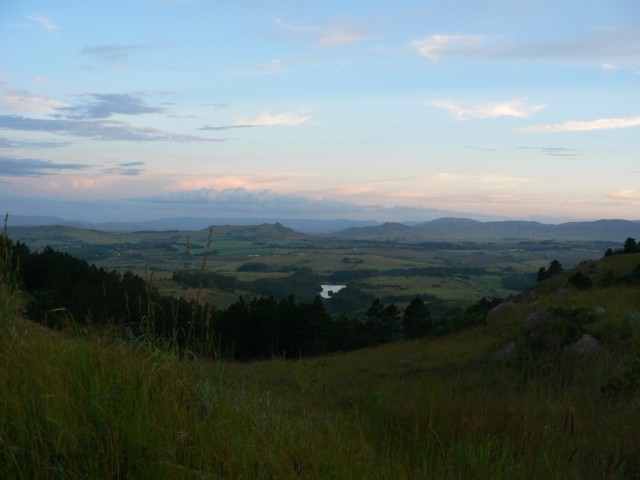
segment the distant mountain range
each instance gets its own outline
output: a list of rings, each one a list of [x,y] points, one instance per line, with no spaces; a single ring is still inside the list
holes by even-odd
[[[619,219],[576,222],[569,222],[556,225],[530,221],[493,221],[483,222],[462,218],[443,218],[411,226],[399,223],[387,223],[377,226],[353,227],[337,233],[341,237],[381,239],[432,240],[462,240],[467,239],[471,241],[492,239],[501,240],[505,239],[558,240],[596,240],[622,242],[629,237],[640,238],[640,221],[617,220]]]
[[[456,240],[527,240],[600,240],[621,243],[629,236],[640,240],[640,221],[633,221],[617,219],[547,224],[534,221],[480,221],[464,218],[447,217],[421,223],[402,223],[349,220],[345,219],[329,220],[226,218],[165,218],[140,222],[124,222],[94,223],[71,221],[55,217],[13,216],[9,218],[9,227],[26,226],[48,226],[59,225],[107,231],[131,231],[202,230],[214,225],[252,226],[277,223],[301,233],[312,234],[329,234],[344,238],[422,241]]]
[[[112,222],[94,223],[70,220],[48,216],[26,216],[17,215],[9,217],[9,226],[70,226],[107,231],[137,231],[198,230],[205,229],[212,225],[227,225],[248,226],[269,223],[273,224],[278,223],[299,232],[310,234],[323,234],[336,232],[353,227],[374,226],[382,224],[375,221],[362,221],[342,219],[330,220],[296,219],[266,218],[221,218],[187,217],[163,218],[146,221],[134,222]]]

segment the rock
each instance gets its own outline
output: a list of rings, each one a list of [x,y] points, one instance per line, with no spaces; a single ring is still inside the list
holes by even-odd
[[[603,351],[602,342],[587,334],[583,334],[580,339],[564,348],[564,353],[571,356],[591,356],[599,353]]]
[[[606,309],[604,307],[600,306],[595,306],[592,308],[592,312],[597,315],[603,315],[606,313]]]
[[[516,360],[518,351],[517,345],[515,341],[510,341],[506,346],[495,353],[494,356],[496,359],[501,360],[508,362],[512,362]]]
[[[531,291],[528,291],[519,299],[518,304],[523,304],[532,303],[538,300],[538,296],[535,292]]]
[[[634,312],[629,314],[629,318],[632,320],[640,321],[640,312]]]
[[[498,305],[489,311],[486,318],[486,321],[489,322],[497,318],[508,315],[517,309],[517,305],[511,301],[507,301]]]
[[[525,332],[528,336],[531,336],[544,325],[549,321],[549,315],[547,309],[537,311],[531,314],[525,319],[523,327]]]

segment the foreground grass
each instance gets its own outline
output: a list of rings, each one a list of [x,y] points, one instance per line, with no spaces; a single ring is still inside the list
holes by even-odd
[[[482,327],[437,339],[399,343],[363,351],[299,361],[276,360],[252,364],[223,364],[181,360],[161,346],[99,337],[82,339],[54,332],[21,320],[8,299],[0,314],[0,478],[82,478],[223,478],[227,479],[308,478],[563,479],[640,478],[640,399],[636,391],[611,400],[599,391],[608,380],[625,371],[636,354],[636,343],[576,364],[549,357],[534,362],[509,365],[494,360],[493,353],[518,334],[522,316],[542,306],[540,302],[522,306]],[[640,311],[637,289],[624,288],[596,293],[574,293],[550,300],[565,305],[611,305],[611,339],[628,311]],[[634,324],[631,339],[640,334]]]

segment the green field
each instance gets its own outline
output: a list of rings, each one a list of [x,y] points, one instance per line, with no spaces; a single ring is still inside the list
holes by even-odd
[[[226,307],[240,295],[257,295],[250,283],[257,280],[283,278],[298,270],[310,271],[318,275],[321,282],[345,284],[371,295],[405,304],[412,295],[428,295],[446,301],[473,302],[483,297],[506,298],[521,291],[521,287],[510,288],[504,284],[505,277],[521,274],[533,276],[538,269],[557,259],[567,268],[587,259],[600,258],[610,243],[604,242],[497,240],[453,242],[442,245],[417,240],[349,239],[327,236],[313,236],[302,234],[278,225],[264,225],[250,227],[222,226],[200,231],[139,232],[115,233],[65,227],[17,227],[9,230],[11,236],[36,250],[49,246],[109,269],[134,272],[147,276],[165,293],[189,295],[189,290],[170,279],[173,273],[183,270],[201,270],[233,276],[243,284],[234,292],[212,288],[205,292],[206,299],[220,307]],[[266,265],[267,271],[237,271],[244,265],[251,262]],[[427,268],[442,268],[435,276],[422,269]],[[343,274],[344,280],[330,280],[336,274]],[[309,295],[313,295],[319,285],[309,287]],[[357,275],[366,270],[371,271],[360,279]]]

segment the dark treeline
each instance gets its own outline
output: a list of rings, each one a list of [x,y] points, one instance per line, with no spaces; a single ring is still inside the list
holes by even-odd
[[[387,275],[394,276],[418,276],[441,277],[447,277],[455,275],[484,275],[487,273],[487,269],[483,267],[469,267],[471,266],[459,267],[434,266],[430,267],[417,267],[394,269],[389,270],[385,272]]]
[[[386,304],[378,298],[373,299],[362,315],[330,314],[323,299],[317,295],[307,301],[297,301],[293,295],[278,299],[273,294],[247,299],[241,297],[226,310],[217,310],[211,305],[163,295],[145,279],[130,272],[109,271],[48,247],[39,252],[32,252],[22,243],[2,242],[3,248],[8,248],[19,276],[20,288],[29,294],[26,309],[29,317],[54,329],[70,326],[82,331],[110,327],[141,338],[169,339],[181,352],[189,352],[199,356],[210,356],[249,360],[278,357],[295,358],[337,351],[345,351],[379,344],[402,338],[416,338],[481,322],[493,303],[484,299],[462,315],[448,322],[434,322],[428,305],[422,297],[415,297],[403,311],[392,302]],[[292,284],[317,285],[317,277],[307,272],[298,272],[291,276]],[[209,281],[235,289],[231,278],[206,273],[197,279]],[[183,280],[195,283],[195,277],[185,276]]]
[[[192,270],[185,270],[174,272],[172,276],[172,280],[182,285],[185,285],[194,288],[216,288],[228,291],[234,291],[240,287],[241,283],[236,277],[212,272],[203,272]]]
[[[216,288],[227,291],[246,290],[261,296],[273,296],[279,299],[286,298],[291,295],[298,299],[312,301],[320,290],[319,286],[325,281],[318,275],[304,269],[299,269],[289,275],[277,278],[256,279],[251,281],[241,281],[234,276],[210,272],[189,271],[177,271],[172,274],[172,280],[181,285],[196,288]]]
[[[605,252],[605,258],[612,255],[627,254],[640,253],[640,245],[633,237],[628,237],[625,241],[621,249],[616,249],[608,248]]]

